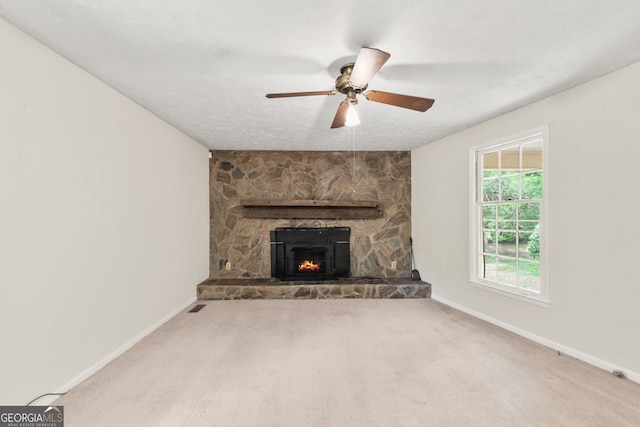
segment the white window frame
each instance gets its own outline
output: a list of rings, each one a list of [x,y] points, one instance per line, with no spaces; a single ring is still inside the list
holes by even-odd
[[[550,176],[549,171],[549,126],[543,126],[493,141],[484,143],[470,148],[469,154],[470,166],[470,195],[469,206],[470,234],[469,281],[471,285],[546,307],[550,306],[549,261],[549,223],[548,219],[549,191]],[[540,223],[539,227],[540,241],[540,292],[534,292],[488,280],[479,276],[479,269],[482,257],[479,245],[482,240],[482,209],[479,199],[482,195],[482,177],[480,177],[480,155],[486,152],[500,149],[534,140],[542,140],[543,197],[540,203]]]

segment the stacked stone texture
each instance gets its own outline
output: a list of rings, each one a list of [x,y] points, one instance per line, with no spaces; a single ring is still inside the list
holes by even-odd
[[[302,152],[280,151],[213,151],[210,166],[210,191],[211,249],[210,278],[267,278],[271,276],[269,232],[277,227],[351,227],[351,275],[355,277],[409,277],[411,269],[410,243],[411,229],[411,152],[330,152],[316,151]],[[384,214],[380,219],[341,219],[266,219],[244,218],[240,199],[306,200],[376,200]],[[390,268],[392,260],[398,263],[395,270]],[[227,261],[231,266],[230,271],[225,268]]]

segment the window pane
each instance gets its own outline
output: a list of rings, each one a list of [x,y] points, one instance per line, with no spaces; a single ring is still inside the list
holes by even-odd
[[[539,221],[540,217],[539,214],[539,203],[535,202],[536,203],[525,203],[519,204],[518,209],[518,220],[528,220]]]
[[[521,231],[532,231],[537,227],[538,223],[538,221],[519,221],[518,225],[518,229]]]
[[[512,256],[516,256],[516,232],[499,232],[498,235],[498,250],[497,248],[498,255]]]
[[[496,222],[495,224],[496,218],[496,211],[497,213],[496,205],[486,205],[482,207],[482,215],[483,227],[492,229],[495,228]]]
[[[501,171],[511,171],[511,172],[520,170],[520,149],[519,144],[511,147],[501,150]]]
[[[495,151],[487,153],[482,155],[482,167],[483,171],[493,171],[497,175],[498,170],[499,166],[499,152]]]
[[[518,239],[519,245],[520,247],[525,246],[527,245],[530,239],[530,237],[532,233],[528,231],[519,231],[518,234]]]
[[[541,171],[536,171],[534,172],[524,173],[522,176],[522,199],[541,199],[543,195],[542,192],[543,176]]]
[[[501,230],[515,230],[516,228],[516,222],[514,221],[499,221],[498,224],[498,228]]]
[[[482,199],[485,201],[498,201],[499,193],[499,178],[490,178],[483,180],[483,195]]]
[[[499,152],[491,152],[482,155],[482,163],[482,200],[487,201],[497,201],[499,196]]]
[[[498,220],[515,220],[516,216],[517,204],[513,203],[507,204],[502,204],[498,206]]]
[[[533,232],[520,232],[520,245],[525,252],[520,255],[524,258],[534,260],[538,260],[540,255],[540,240],[539,229],[537,225]]]
[[[483,243],[482,252],[488,253],[495,254],[496,248],[496,232],[492,230],[483,230]]]
[[[530,290],[536,291],[540,291],[540,266],[538,262],[529,262],[524,260],[520,260],[518,264],[519,283],[519,287]]]
[[[534,259],[529,254],[527,249],[531,238],[532,232],[518,232],[518,255],[520,259]]]
[[[542,159],[542,140],[541,139],[528,143],[522,145],[522,169],[526,171],[527,170],[533,170],[535,169],[540,170],[543,168]]]
[[[483,265],[479,267],[484,270],[481,273],[481,277],[485,279],[493,282],[497,281],[497,276],[496,257],[484,255],[483,260]]]
[[[517,286],[516,259],[508,259],[498,258],[497,282],[512,286]]]
[[[515,200],[519,199],[519,175],[506,175],[501,178],[501,200],[505,201],[508,200]]]

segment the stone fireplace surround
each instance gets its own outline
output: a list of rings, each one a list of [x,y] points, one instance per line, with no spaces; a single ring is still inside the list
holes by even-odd
[[[430,290],[415,290],[416,283],[410,281],[411,265],[410,247],[411,227],[411,152],[396,151],[392,152],[254,151],[212,151],[210,163],[210,279],[198,286],[198,297],[205,297],[211,290],[205,286],[216,284],[228,286],[227,294],[233,294],[239,284],[266,286],[280,285],[271,275],[270,246],[270,232],[277,228],[300,227],[349,227],[351,231],[351,278],[338,284],[343,290],[331,289],[331,283],[317,283],[328,287],[316,286],[309,290],[301,283],[296,290],[286,290],[285,294],[302,294],[307,297],[320,297],[339,294],[345,297],[387,297],[392,294],[401,297],[430,296]],[[293,218],[250,218],[242,202],[248,200],[376,201],[381,214],[378,218],[356,219],[335,218],[325,219]],[[390,268],[393,260],[397,268]],[[251,294],[247,287],[244,294]]]

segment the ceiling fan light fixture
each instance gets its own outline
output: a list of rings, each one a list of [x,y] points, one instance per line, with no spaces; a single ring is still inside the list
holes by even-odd
[[[356,126],[360,124],[360,119],[354,104],[350,103],[349,103],[347,112],[346,117],[345,126],[348,127],[352,127]]]

